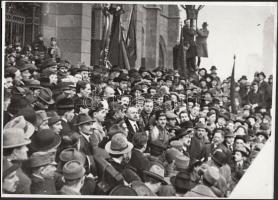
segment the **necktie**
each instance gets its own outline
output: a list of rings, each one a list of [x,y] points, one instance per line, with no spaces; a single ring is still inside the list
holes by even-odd
[[[135,122],[134,127],[135,132],[138,132],[138,127],[136,123]]]

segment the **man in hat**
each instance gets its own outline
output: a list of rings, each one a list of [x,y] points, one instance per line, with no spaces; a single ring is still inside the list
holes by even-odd
[[[46,70],[53,71],[51,72],[57,73],[57,68],[58,68],[56,60],[55,62],[52,58],[48,58],[42,63],[41,67],[41,71],[44,72]]]
[[[14,193],[16,190],[18,186],[19,181],[19,177],[17,175],[17,170],[19,167],[18,163],[13,164],[5,158],[3,160],[3,166],[2,173],[3,171],[2,180],[2,192],[5,194]]]
[[[196,33],[197,31],[196,44],[198,60],[197,65],[199,68],[201,61],[201,57],[208,57],[207,43],[207,39],[209,34],[209,32],[207,28],[208,25],[207,22],[205,22],[202,24],[202,28],[200,29],[197,28]]]
[[[171,139],[172,141],[177,140],[181,142],[182,144],[182,151],[185,155],[189,156],[189,152],[188,151],[190,147],[191,143],[191,140],[194,134],[194,130],[193,130],[190,128],[186,129],[182,128],[180,129],[176,132],[176,136],[175,136],[172,138]]]
[[[259,93],[260,91],[263,95],[264,102],[267,110],[269,112],[270,109],[272,105],[272,93],[271,88],[267,82],[265,81],[266,75],[265,76],[264,72],[260,72],[258,75],[259,81]]]
[[[57,163],[54,160],[50,153],[46,152],[44,153],[34,153],[29,159],[30,166],[32,170],[31,178],[32,182],[31,187],[31,193],[34,194],[55,194],[58,192],[56,192],[54,176],[55,173],[57,168],[56,167]]]
[[[165,169],[161,162],[152,162],[150,167],[148,170],[144,170],[144,182],[147,187],[153,192],[153,196],[157,196],[156,194],[159,190],[162,185],[163,184],[167,184],[164,177],[165,171]]]
[[[200,160],[206,158],[207,156],[207,148],[205,143],[205,139],[207,136],[207,132],[206,127],[204,124],[200,123],[198,123],[195,128],[196,130],[196,131],[192,139],[191,140],[191,144],[189,150],[189,154],[191,159],[195,158],[196,159]]]
[[[54,104],[55,103],[53,99],[52,98],[53,93],[52,92],[49,88],[41,88],[36,100],[34,103],[34,109],[37,110],[48,110],[49,106]]]
[[[202,177],[202,181],[201,183],[197,185],[184,195],[184,197],[206,197],[215,198],[217,197],[215,193],[213,192],[212,187],[217,181],[218,180],[220,176],[219,171],[217,168],[213,167],[208,167],[205,171]]]
[[[175,176],[171,177],[171,179],[170,180],[175,189],[176,193],[175,196],[179,197],[183,197],[186,193],[192,189],[191,180],[190,174],[187,172],[180,172]]]
[[[84,184],[85,176],[85,169],[80,161],[74,160],[73,160],[66,163],[63,168],[63,175],[65,182],[64,186],[60,189],[59,194],[66,195],[81,195],[81,190]]]
[[[152,126],[155,120],[155,114],[153,108],[154,110],[154,103],[152,99],[146,99],[144,103],[144,106],[142,112],[141,110],[140,116],[141,118],[144,123],[145,130],[150,130],[151,126],[151,124]]]
[[[126,74],[122,73],[119,75],[120,76],[116,78],[116,82],[118,82],[119,86],[117,87],[115,91],[115,95],[119,95],[126,94],[128,85],[128,76]]]
[[[227,160],[230,159],[232,152],[223,144],[225,136],[225,132],[221,129],[215,129],[213,136],[211,145],[210,146],[210,153],[213,154],[216,150],[220,150],[220,151],[225,153],[227,157]]]
[[[141,180],[141,179],[137,173],[133,170],[127,167],[131,157],[131,153],[133,146],[133,144],[127,140],[127,138],[121,133],[116,133],[112,138],[105,146],[105,151],[112,157],[107,160],[118,172],[119,172],[123,175],[124,179],[127,183],[129,183],[135,180]]]
[[[93,155],[94,150],[92,145],[94,141],[92,141],[92,136],[93,132],[92,129],[92,125],[94,121],[90,116],[84,113],[80,113],[76,118],[75,124],[73,125],[77,128],[79,136],[79,138],[77,135],[78,141],[78,150],[86,155]]]
[[[232,164],[231,162],[231,166],[232,178],[236,185],[241,178],[245,172],[248,168],[250,164],[251,163],[247,162],[247,157],[248,155],[245,148],[243,147],[236,147],[234,151],[234,158]]]
[[[31,140],[27,137],[26,136],[24,129],[20,128],[5,128],[3,132],[3,156],[10,162],[14,163],[21,162],[28,159],[28,154],[27,156],[28,149],[27,145],[31,143]],[[21,167],[17,169],[17,175],[19,178],[19,183],[17,188],[16,189],[15,193],[18,194],[30,194],[30,189],[31,181],[29,177],[23,172]]]

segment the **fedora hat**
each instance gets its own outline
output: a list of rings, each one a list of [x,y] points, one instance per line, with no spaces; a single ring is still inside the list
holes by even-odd
[[[266,141],[269,137],[269,136],[267,132],[263,131],[259,131],[256,133],[256,137],[257,136],[261,135],[265,137]]]
[[[47,115],[49,116],[48,123],[50,125],[52,125],[60,121],[61,121],[61,117],[56,113],[58,112],[53,111],[52,112],[48,112]]]
[[[45,103],[50,105],[55,103],[53,99],[52,98],[52,91],[48,88],[42,88],[40,91],[39,96],[38,94],[38,99],[39,99]]]
[[[190,158],[184,155],[180,155],[178,156],[177,156],[175,161],[176,169],[179,171],[183,171],[187,170],[188,166],[189,166]]]
[[[40,83],[40,81],[35,79],[36,80],[31,79],[28,83],[29,84],[25,86],[31,89],[35,89],[33,90],[37,89],[41,89],[42,87]]]
[[[54,66],[58,65],[56,64],[58,63],[53,60],[55,59],[49,58],[47,59],[43,62],[41,66],[41,70],[47,69],[49,67]]]
[[[89,66],[87,66],[84,64],[80,65],[80,66],[77,70],[77,72],[86,71],[90,71],[90,70]]]
[[[49,129],[44,129],[35,133],[31,138],[32,143],[30,145],[31,150],[34,152],[43,151],[47,151],[51,149],[56,148],[60,145],[61,141],[61,140],[60,136],[51,130]]]
[[[234,153],[237,151],[242,153],[242,155],[247,157],[248,155],[248,153],[245,147],[240,146],[234,149]]]
[[[76,160],[70,160],[72,161],[68,161],[63,167],[63,175],[66,180],[75,180],[83,177],[85,173],[85,169],[80,161]]]
[[[131,184],[131,188],[135,190],[138,196],[154,196],[154,194],[143,182],[139,181],[135,180],[137,181],[132,181]]]
[[[150,166],[149,170],[143,170],[143,173],[147,176],[151,177],[161,182],[163,183],[161,184],[167,184],[167,183],[164,177],[165,172],[165,168],[164,167],[160,162],[156,161],[154,161],[153,163],[152,161],[151,168]]]
[[[227,137],[235,137],[234,133],[228,129],[225,129],[224,133],[225,131],[225,137],[224,135],[225,139]]]
[[[16,117],[7,123],[4,127],[4,129],[13,128],[19,128],[23,130],[26,138],[30,138],[33,134],[35,130],[35,127],[22,116],[17,116],[19,117]]]
[[[187,130],[184,128],[180,128],[182,129],[178,129],[176,132],[176,135],[172,138],[169,140],[173,140],[171,141],[176,140],[177,140],[191,133],[191,129],[187,129]]]
[[[24,130],[20,128],[8,128],[3,130],[3,147],[4,149],[20,147],[26,145],[30,144],[31,142],[31,140],[25,136]]]
[[[4,158],[3,161],[3,169],[2,167],[3,173],[3,177],[1,178],[5,179],[6,175],[7,176],[18,169],[20,166],[20,162],[11,162],[6,158]]]
[[[120,155],[118,154],[123,154],[127,153],[131,151],[133,147],[133,144],[126,140],[128,139],[122,134],[120,133],[116,133],[111,139],[105,146],[105,150],[109,153],[111,154],[115,154]]]
[[[227,159],[227,157],[225,153],[221,151],[217,150],[215,150],[212,155],[211,159],[216,163],[221,166],[222,166],[226,163]]]
[[[68,148],[66,149],[65,149],[60,153],[59,158],[61,161],[66,162],[73,160],[77,160],[81,162],[84,165],[86,161],[86,157],[83,153],[79,151],[74,148]]]
[[[213,185],[214,185],[215,182],[219,180],[220,176],[219,170],[215,167],[208,167],[204,173],[203,178],[208,182]]]
[[[177,175],[170,178],[170,181],[172,185],[176,188],[180,190],[185,190],[189,191],[191,189],[190,182],[191,181],[190,174],[187,172],[178,172],[178,174]]]
[[[54,160],[52,155],[49,153],[45,153],[47,154],[32,154],[30,158],[29,159],[29,163],[31,168],[34,168],[43,166],[51,164],[52,165],[57,165],[57,164]]]
[[[115,187],[109,192],[109,195],[114,196],[138,196],[136,191],[132,188],[128,186],[123,185],[119,185]]]
[[[94,120],[88,115],[84,113],[79,114],[76,118],[76,120],[74,126],[78,126],[88,123],[95,122],[95,120]]]
[[[44,110],[39,110],[37,111],[36,112],[36,124],[34,124],[38,127],[45,121],[49,119],[51,117],[48,117],[46,111]]]
[[[60,99],[58,102],[57,100],[56,107],[59,111],[60,110],[69,110],[74,109],[74,103],[72,99],[70,98],[64,98]]]

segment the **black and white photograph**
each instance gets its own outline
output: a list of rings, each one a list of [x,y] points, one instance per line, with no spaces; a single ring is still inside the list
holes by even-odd
[[[15,198],[126,198],[167,198],[171,199],[212,198],[274,199],[274,179],[277,43],[277,2],[211,2],[139,1],[133,2],[97,1],[5,1],[1,3],[2,13],[2,79],[1,94],[2,100],[1,125],[1,196]]]

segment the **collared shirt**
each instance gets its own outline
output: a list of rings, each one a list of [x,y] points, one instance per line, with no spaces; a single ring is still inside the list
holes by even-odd
[[[135,121],[128,119],[134,130],[134,132],[137,132],[138,130],[138,126],[136,122],[137,121]]]
[[[84,136],[85,139],[89,142],[90,142],[90,135],[85,134],[81,132],[79,133]]]

